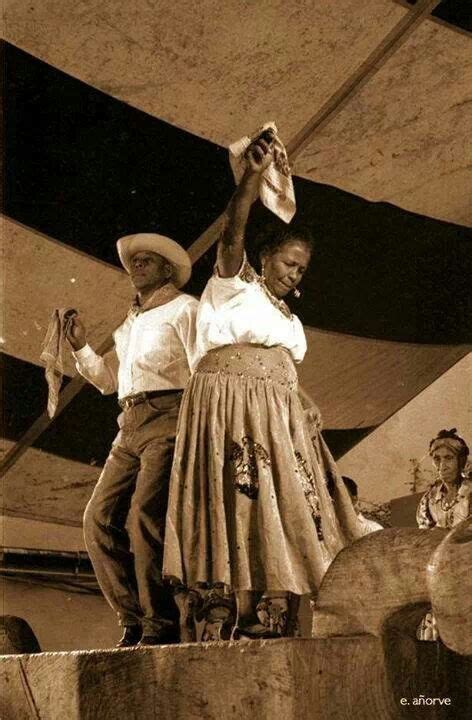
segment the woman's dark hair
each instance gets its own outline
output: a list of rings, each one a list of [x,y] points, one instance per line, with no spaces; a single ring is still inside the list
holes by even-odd
[[[342,479],[347,490],[352,498],[357,499],[358,497],[358,487],[356,482],[351,478],[347,476],[342,476]]]
[[[311,230],[307,225],[297,224],[287,226],[281,222],[279,223],[270,223],[264,226],[256,236],[255,243],[258,259],[265,255],[271,255],[286,243],[295,242],[300,242],[307,246],[311,256],[314,250],[314,238]]]
[[[247,243],[246,249],[251,264],[260,271],[261,259],[264,255],[273,255],[281,246],[291,242],[302,242],[308,249],[311,256],[315,246],[313,234],[309,226],[295,223],[287,225],[281,220],[274,219],[259,225],[255,233],[253,242]]]
[[[354,502],[358,499],[358,487],[356,482],[351,478],[347,476],[341,476],[344,484],[351,497]],[[335,495],[336,484],[336,480],[332,473],[328,472],[326,483],[329,494],[332,499]]]

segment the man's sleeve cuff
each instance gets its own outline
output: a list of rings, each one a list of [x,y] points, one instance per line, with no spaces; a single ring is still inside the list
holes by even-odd
[[[87,344],[82,348],[72,353],[73,357],[81,364],[86,364],[92,361],[96,360],[97,356],[94,350]]]

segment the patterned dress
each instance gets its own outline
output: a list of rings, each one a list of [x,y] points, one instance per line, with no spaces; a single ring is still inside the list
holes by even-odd
[[[197,320],[197,346],[201,357],[182,400],[170,488],[163,573],[188,587],[221,585],[234,590],[287,591],[299,595],[315,592],[331,560],[348,543],[362,534],[348,494],[317,426],[307,424],[299,396],[295,363],[302,361],[307,347],[302,325],[283,302],[271,296],[259,275],[245,259],[238,275],[230,278],[211,277],[201,299]],[[327,489],[327,480],[334,481],[334,503]]]
[[[472,483],[471,479],[464,479],[459,486],[455,496],[452,501],[446,502],[447,488],[443,483],[437,482],[423,495],[417,509],[417,521],[419,529],[428,529],[439,527],[450,529],[469,517],[472,509],[471,505]],[[417,639],[428,641],[436,641],[439,637],[435,619],[432,612],[428,612],[418,626]]]

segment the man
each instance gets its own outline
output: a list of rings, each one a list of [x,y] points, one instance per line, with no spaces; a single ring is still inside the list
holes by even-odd
[[[346,488],[351,498],[356,514],[364,535],[367,535],[378,530],[384,530],[383,526],[373,520],[366,518],[359,509],[358,490],[357,483],[351,478],[347,476],[342,476]]]
[[[155,234],[136,234],[119,239],[117,245],[120,260],[129,275],[137,295],[125,321],[114,333],[115,350],[101,358],[87,343],[85,327],[79,317],[75,318],[67,335],[79,372],[105,395],[118,391],[119,403],[123,411],[118,419],[119,431],[84,516],[84,533],[86,545],[102,592],[115,612],[124,631],[118,647],[178,642],[177,620],[178,614],[169,587],[162,583],[162,560],[169,477],[172,463],[177,419],[182,392],[188,380],[195,348],[195,319],[198,303],[194,298],[177,290],[191,277],[191,263],[187,253],[174,240]]]

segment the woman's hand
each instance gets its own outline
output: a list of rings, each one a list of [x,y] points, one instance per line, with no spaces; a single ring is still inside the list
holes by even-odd
[[[245,154],[247,169],[254,174],[261,174],[267,169],[273,160],[274,147],[273,144],[274,136],[272,130],[267,130],[258,137],[249,147]]]
[[[81,350],[86,344],[86,330],[84,325],[77,314],[73,317],[68,325],[66,332],[66,337],[73,351]]]

